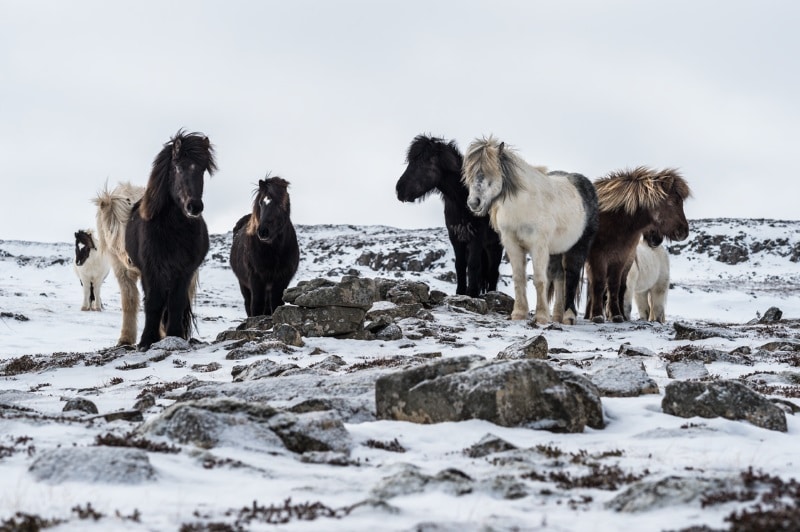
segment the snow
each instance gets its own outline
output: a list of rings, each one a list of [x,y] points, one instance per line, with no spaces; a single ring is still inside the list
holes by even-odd
[[[669,476],[735,477],[750,467],[787,480],[800,477],[800,462],[796,450],[800,420],[788,414],[788,433],[765,430],[739,420],[678,418],[662,413],[661,399],[668,380],[663,357],[644,357],[646,371],[658,384],[660,393],[630,398],[603,398],[607,427],[576,434],[559,434],[527,428],[508,428],[477,420],[429,425],[389,421],[350,422],[345,424],[354,444],[349,467],[303,462],[290,452],[274,453],[227,438],[224,445],[208,451],[185,445],[178,454],[147,452],[157,480],[141,484],[69,481],[58,484],[39,482],[29,470],[36,457],[56,448],[93,446],[97,434],[129,432],[139,424],[123,421],[34,422],[0,415],[0,446],[26,450],[0,457],[0,521],[19,512],[66,520],[54,530],[177,530],[185,523],[233,521],[226,512],[254,504],[281,506],[288,497],[295,503],[319,501],[336,510],[372,499],[378,487],[397,474],[414,470],[426,479],[448,469],[457,469],[473,479],[471,492],[458,495],[452,482],[427,481],[415,492],[387,499],[388,505],[364,503],[341,518],[294,519],[279,526],[252,521],[247,530],[410,530],[425,523],[437,523],[437,530],[674,530],[695,525],[727,528],[724,518],[744,503],[729,503],[702,508],[697,500],[633,514],[610,511],[604,504],[626,489],[557,488],[552,482],[526,480],[526,496],[507,499],[480,483],[495,480],[499,472],[519,482],[521,473],[560,470],[579,475],[582,466],[544,456],[536,446],[552,446],[566,454],[622,452],[602,462],[632,473],[647,470],[646,479],[655,480]],[[478,354],[489,359],[513,343],[542,333],[551,348],[565,348],[576,365],[595,357],[614,358],[623,343],[665,354],[686,343],[727,351],[746,345],[755,349],[767,340],[745,332],[733,339],[715,338],[691,342],[674,340],[673,321],[742,325],[773,306],[781,308],[784,320],[800,319],[800,277],[796,263],[768,251],[753,253],[748,261],[732,266],[686,249],[671,258],[671,289],[666,303],[667,324],[593,324],[581,319],[575,327],[532,328],[529,324],[435,308],[432,312],[439,326],[463,327],[452,344],[429,339],[376,342],[309,337],[292,355],[268,355],[264,358],[305,367],[321,360],[313,351],[339,356],[348,364],[398,355],[439,352],[446,356]],[[239,362],[224,359],[228,349],[212,342],[219,332],[236,326],[245,315],[236,281],[225,260],[225,235],[217,235],[201,274],[196,309],[201,346],[138,369],[124,369],[150,359],[153,353],[132,352],[104,366],[77,365],[0,377],[0,406],[8,402],[51,416],[61,415],[65,399],[80,396],[95,402],[101,414],[131,408],[144,385],[196,381],[231,383],[231,368]],[[0,242],[0,362],[25,355],[92,352],[114,346],[120,329],[119,291],[112,274],[103,288],[105,312],[80,312],[81,288],[71,266],[73,243]],[[370,277],[402,277],[425,282],[452,295],[455,286],[443,277],[452,267],[452,254],[443,229],[405,230],[376,226],[299,226],[303,258],[294,283],[325,275],[336,281],[350,268]],[[357,262],[364,251],[416,246],[449,250],[430,270],[421,272],[376,272]],[[787,238],[792,245],[800,241],[800,222],[707,220],[696,222],[706,233],[740,237],[745,241]],[[796,371],[786,363],[758,361],[753,367],[717,362],[707,366],[711,373],[730,379],[756,371]],[[519,450],[471,459],[463,451],[490,433],[513,444]],[[396,441],[407,451],[400,454],[366,446],[366,441]],[[78,518],[72,508],[88,504],[105,517],[97,521]],[[143,415],[150,420],[172,403],[169,393]],[[509,265],[503,262],[500,290],[512,294]],[[243,464],[202,468],[202,456]],[[191,367],[216,362],[222,369],[200,374]],[[139,510],[139,522],[124,518]]]

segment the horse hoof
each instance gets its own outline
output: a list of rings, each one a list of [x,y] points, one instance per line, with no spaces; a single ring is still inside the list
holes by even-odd
[[[591,319],[591,320],[593,323],[600,324],[605,323],[605,320],[603,316],[596,316]]]
[[[612,317],[612,321],[615,323],[621,323],[625,321],[625,320],[624,316],[620,315],[615,315]]]

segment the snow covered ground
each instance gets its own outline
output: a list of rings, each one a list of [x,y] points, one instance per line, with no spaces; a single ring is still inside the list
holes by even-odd
[[[92,354],[107,353],[118,337],[120,321],[119,292],[112,274],[103,286],[104,312],[80,312],[81,289],[72,268],[72,243],[0,242],[0,366],[0,466],[0,524],[34,522],[60,530],[677,530],[697,525],[728,530],[732,513],[753,509],[754,499],[703,504],[699,497],[671,498],[663,489],[651,498],[659,502],[637,512],[618,512],[608,504],[633,485],[676,477],[727,482],[751,469],[774,482],[800,478],[797,444],[800,420],[789,414],[787,433],[762,429],[743,421],[675,417],[662,412],[661,401],[667,382],[665,355],[686,343],[726,352],[746,347],[754,353],[772,339],[800,341],[800,223],[763,220],[696,220],[688,241],[671,245],[672,284],[667,303],[667,323],[592,324],[582,320],[575,327],[536,328],[495,314],[475,315],[440,306],[431,310],[437,324],[449,328],[454,340],[432,338],[375,341],[304,338],[305,346],[282,359],[273,352],[261,356],[306,368],[328,355],[340,356],[346,368],[383,358],[441,352],[443,357],[478,354],[489,359],[514,342],[542,334],[554,354],[551,361],[580,369],[596,358],[615,358],[623,343],[653,351],[642,361],[661,393],[629,397],[603,397],[607,428],[572,434],[502,427],[478,420],[430,425],[371,420],[344,424],[354,444],[346,466],[305,461],[293,453],[234,442],[207,450],[184,444],[177,453],[147,452],[155,477],[140,484],[84,481],[40,482],[28,469],[45,450],[73,447],[96,449],[98,435],[131,433],[140,422],[61,414],[66,400],[81,397],[91,400],[102,414],[131,409],[142,390],[171,385],[144,414],[144,421],[156,417],[194,382],[230,383],[235,360],[226,360],[226,343],[213,343],[218,333],[238,326],[245,314],[235,278],[226,262],[231,235],[213,235],[196,304],[199,346],[155,362],[145,353],[131,352],[109,363],[88,364]],[[299,226],[302,261],[294,283],[324,276],[336,281],[346,274],[419,280],[451,295],[454,291],[451,250],[444,229],[409,230],[372,226]],[[706,365],[710,374],[734,380],[758,372],[800,380],[800,371],[791,357],[754,356],[752,366],[720,360]],[[733,333],[730,338],[675,340],[674,321],[726,327]],[[614,486],[592,487],[569,482],[602,466],[624,475]],[[517,448],[477,458],[464,451],[490,433]],[[305,503],[318,506],[306,511],[316,519],[289,516],[283,524],[270,524],[262,508],[288,508]],[[771,307],[781,308],[784,319],[770,326],[743,327]],[[27,355],[43,369],[10,372],[7,364]],[[799,404],[796,385],[772,388],[772,396]],[[510,267],[503,262],[500,290],[511,294]],[[390,266],[411,259],[428,266],[417,272]],[[81,364],[47,365],[46,360],[68,360],[71,353],[79,357]],[[374,442],[396,442],[403,452],[388,450]],[[443,482],[446,472],[469,480]],[[787,498],[798,518],[800,499]],[[308,372],[309,383],[320,379],[320,372]],[[770,484],[763,478],[756,491]],[[337,380],[339,371],[323,377]]]

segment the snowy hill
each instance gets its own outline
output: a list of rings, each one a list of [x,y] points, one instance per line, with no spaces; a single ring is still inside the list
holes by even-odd
[[[759,529],[756,520],[786,517],[795,529],[800,523],[800,492],[790,479],[800,479],[796,442],[800,424],[792,413],[800,405],[800,221],[716,219],[692,221],[689,240],[669,244],[672,276],[665,325],[642,323],[537,327],[495,313],[477,314],[444,302],[426,310],[426,336],[413,321],[400,322],[401,338],[366,341],[311,337],[294,347],[215,340],[219,334],[237,327],[244,317],[241,295],[227,263],[231,234],[213,235],[196,304],[199,340],[189,349],[141,353],[113,348],[120,326],[119,292],[112,274],[103,286],[104,312],[80,312],[81,290],[72,268],[73,243],[0,242],[0,529],[37,525],[62,530],[274,530],[335,530],[677,530],[692,527]],[[606,427],[568,435],[475,420],[425,425],[374,418],[374,379],[430,359],[477,355],[490,360],[512,344],[542,335],[549,347],[548,364],[599,379],[605,364],[628,357],[620,352],[632,347],[656,393],[602,398]],[[377,226],[298,226],[302,264],[292,284],[322,277],[338,282],[343,276],[418,281],[447,294],[454,293],[453,255],[444,229],[408,230]],[[233,424],[214,444],[200,445],[143,432],[181,401],[207,401],[221,396],[282,409],[333,396],[331,415],[341,424],[339,454],[297,453],[247,423]],[[668,375],[687,352],[702,354],[706,376],[690,377],[699,382],[735,380],[764,395],[787,412],[787,432],[764,429],[742,420],[673,417],[661,409],[666,386],[682,378]],[[675,323],[718,332],[704,339],[678,338]],[[242,383],[232,377],[273,365],[285,368]],[[73,399],[91,401],[99,413],[62,409]],[[511,295],[510,266],[503,262],[499,290]],[[773,306],[782,310],[782,319],[768,323],[753,323]],[[478,452],[488,433],[504,443],[495,450]],[[85,461],[85,468],[64,472],[60,463]],[[231,355],[249,349],[246,361]],[[771,489],[779,498],[761,496]]]

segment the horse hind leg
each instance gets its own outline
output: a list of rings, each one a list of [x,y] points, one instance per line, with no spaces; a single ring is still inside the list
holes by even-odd
[[[553,313],[552,318],[554,322],[560,323],[564,323],[565,311],[565,277],[563,263],[563,257],[559,255],[555,255],[550,257],[548,268],[548,277],[549,281],[548,292],[548,304],[553,304]],[[573,317],[573,325],[574,323],[574,315]]]
[[[517,320],[526,319],[529,311],[527,296],[526,256],[524,250],[516,245],[506,247],[507,254],[512,268],[512,276],[514,288],[514,305],[511,316],[511,320]]]
[[[114,272],[119,284],[122,310],[122,325],[118,345],[132,345],[136,344],[137,324],[140,297],[137,283],[139,274],[132,270],[129,270],[123,266],[115,266]]]

